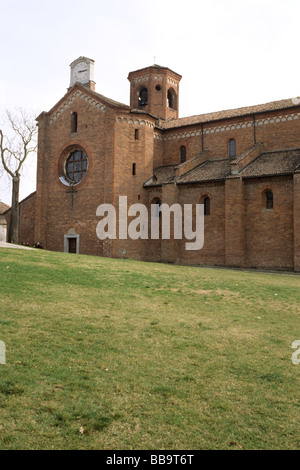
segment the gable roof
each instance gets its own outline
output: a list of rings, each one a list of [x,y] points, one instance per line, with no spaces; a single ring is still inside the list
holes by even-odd
[[[76,83],[75,85],[68,89],[67,93],[47,112],[42,112],[36,119],[37,121],[45,114],[51,115],[54,112],[63,104],[65,100],[67,100],[77,91],[79,91],[87,95],[87,96],[97,100],[103,104],[105,104],[111,107],[117,108],[125,110],[130,110],[129,106],[111,99],[104,96],[80,84]]]
[[[86,87],[78,85],[82,90],[83,91],[87,91],[91,93],[94,97],[114,107],[129,109],[131,108],[127,105],[117,101],[111,99],[100,94],[95,91],[86,88]]]
[[[171,129],[186,126],[205,123],[225,119],[239,117],[261,113],[265,112],[300,107],[300,98],[293,98],[291,99],[286,99],[278,101],[275,101],[264,104],[228,110],[197,115],[177,119],[168,121],[160,121],[160,128],[165,129]]]

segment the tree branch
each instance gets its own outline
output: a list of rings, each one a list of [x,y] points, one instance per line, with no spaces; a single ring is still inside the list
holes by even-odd
[[[9,167],[6,163],[5,155],[6,151],[8,154],[9,152],[8,148],[4,147],[3,144],[4,138],[2,130],[0,128],[0,143],[1,161],[3,166],[6,172],[12,177],[13,177],[13,174]]]

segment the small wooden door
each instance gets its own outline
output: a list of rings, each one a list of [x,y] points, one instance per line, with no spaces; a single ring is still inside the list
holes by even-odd
[[[68,241],[68,249],[69,247],[68,252],[71,253],[75,253],[76,255],[77,251],[77,238],[69,238]]]

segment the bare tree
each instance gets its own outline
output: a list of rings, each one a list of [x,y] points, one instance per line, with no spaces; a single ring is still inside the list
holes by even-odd
[[[6,115],[9,128],[8,135],[5,135],[0,128],[0,149],[2,166],[5,171],[12,180],[12,203],[8,236],[8,242],[13,243],[18,243],[19,229],[19,190],[22,166],[29,155],[36,152],[37,145],[36,142],[37,128],[34,116],[29,114],[20,108],[14,115],[6,110]]]

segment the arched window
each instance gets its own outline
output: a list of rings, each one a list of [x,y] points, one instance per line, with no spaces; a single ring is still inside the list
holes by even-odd
[[[71,131],[72,133],[76,133],[77,132],[78,118],[77,112],[73,112],[71,116]]]
[[[185,146],[181,146],[180,149],[180,163],[184,163],[186,160],[186,148]]]
[[[274,202],[273,193],[271,190],[266,190],[264,193],[264,208],[270,210],[272,210],[274,206]]]
[[[147,88],[143,88],[140,90],[139,97],[139,107],[142,107],[148,104],[148,92]]]
[[[167,103],[169,108],[176,110],[177,108],[177,101],[176,94],[174,90],[175,89],[170,88],[168,91],[167,98]]]
[[[210,215],[210,199],[207,195],[206,198],[205,196],[203,200],[204,208],[204,215]]]
[[[162,206],[161,200],[157,197],[152,200],[151,205],[151,222],[149,217],[149,229],[151,232],[151,240],[158,240],[162,238],[162,215],[161,204]]]
[[[236,143],[235,139],[230,139],[229,142],[229,156],[230,158],[234,158],[236,155]]]

